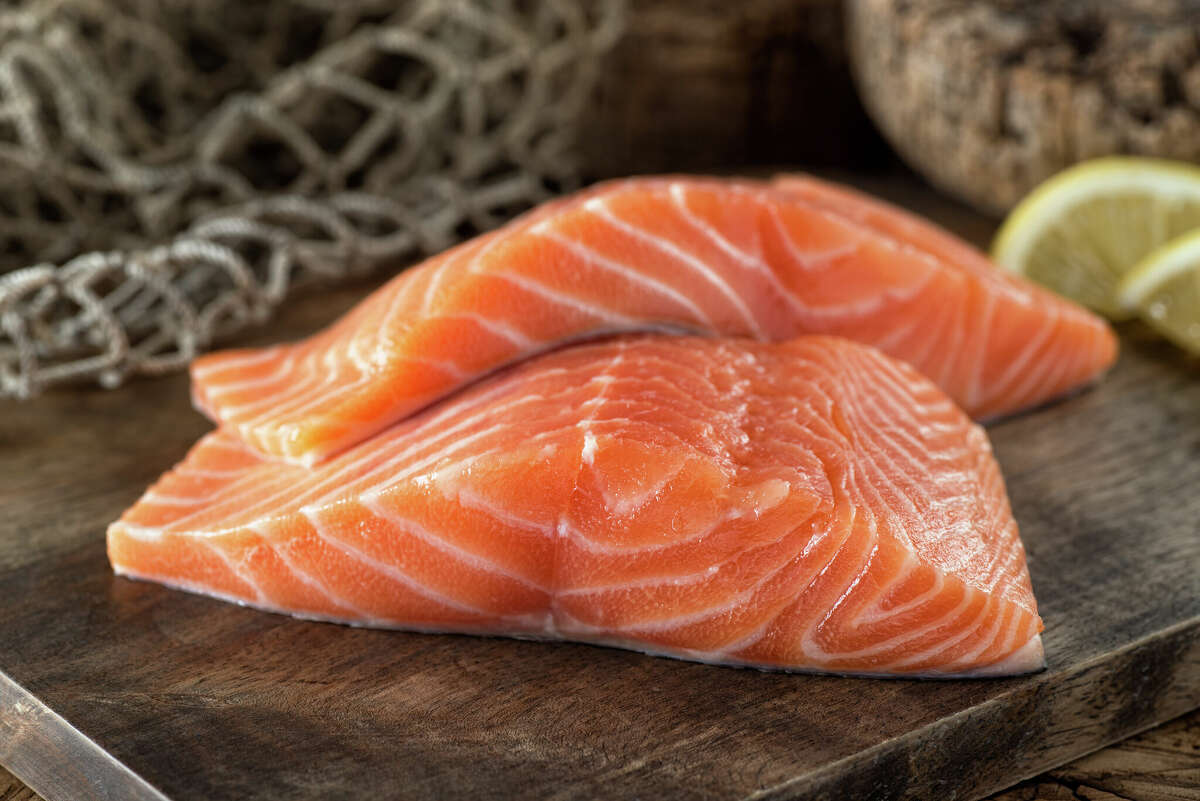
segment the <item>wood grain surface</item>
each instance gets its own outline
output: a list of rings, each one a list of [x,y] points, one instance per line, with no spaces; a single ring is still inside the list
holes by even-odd
[[[993,796],[991,801],[1123,801],[1194,801],[1200,797],[1200,712],[1193,712],[1176,720],[1121,742]]]
[[[0,801],[38,801],[42,798],[30,788],[5,769],[0,766]]]
[[[579,129],[577,146],[581,169],[589,176],[610,176],[649,171],[707,170],[722,165],[784,160],[856,166],[881,165],[894,158],[863,109],[853,85],[845,44],[842,0],[659,0],[627,3],[626,31],[600,64],[596,93]]]
[[[1140,801],[1192,801],[1200,797],[1200,711],[1195,711],[1180,718],[1118,743],[989,797],[989,801],[1117,801],[1125,798]],[[40,801],[41,796],[0,766],[0,801]]]
[[[980,797],[1200,706],[1200,493],[1200,383],[1195,366],[1143,332],[1128,330],[1118,368],[1096,388],[1053,406],[989,427],[1025,541],[1042,614],[1049,669],[1038,676],[986,681],[887,681],[792,675],[709,667],[589,646],[373,631],[301,622],[111,576],[104,555],[103,530],[159,473],[177,461],[208,424],[189,409],[184,377],[136,382],[120,390],[59,392],[30,403],[0,405],[0,588],[0,669],[19,692],[0,692],[0,761],[49,799],[164,795],[172,799],[535,797],[906,799]],[[992,226],[904,180],[867,184],[982,241]],[[323,324],[363,295],[362,287],[312,294],[263,338],[297,334]],[[100,792],[120,784],[127,794]]]

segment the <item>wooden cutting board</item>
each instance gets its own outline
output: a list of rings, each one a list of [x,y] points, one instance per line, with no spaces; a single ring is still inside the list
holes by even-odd
[[[1036,676],[1001,680],[927,682],[802,676],[710,667],[589,646],[372,631],[292,620],[112,576],[105,560],[103,530],[158,474],[176,462],[209,425],[189,408],[184,377],[138,381],[118,391],[62,391],[26,404],[0,404],[0,762],[48,799],[243,799],[434,798],[973,799],[1200,705],[1200,371],[1174,350],[1135,330],[1124,332],[1121,362],[1101,386],[1064,402],[990,428],[1025,542],[1043,617],[1049,670]],[[992,226],[901,178],[866,184],[982,242]],[[312,330],[363,296],[363,287],[312,295],[271,330],[274,338]]]

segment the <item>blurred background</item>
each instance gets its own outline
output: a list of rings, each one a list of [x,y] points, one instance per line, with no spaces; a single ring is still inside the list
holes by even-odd
[[[954,199],[999,216],[1042,179],[1079,160],[1120,151],[1195,161],[1200,154],[1200,4],[1191,0],[996,0],[658,0],[19,0],[0,12],[0,395],[28,397],[59,383],[119,384],[130,375],[177,371],[197,353],[273,316],[297,285],[394,269],[490,227],[558,192],[601,178],[643,172],[764,172],[775,166],[913,172]]]

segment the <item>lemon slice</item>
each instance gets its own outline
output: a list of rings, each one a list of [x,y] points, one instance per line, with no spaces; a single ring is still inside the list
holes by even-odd
[[[1086,162],[1060,173],[1039,186],[1011,212],[995,239],[991,255],[998,264],[1115,319],[1126,319],[1132,313],[1117,302],[1116,291],[1119,280],[1153,249],[1200,225],[1200,169],[1190,164],[1147,158],[1109,157]]]
[[[1123,279],[1118,288],[1118,301],[1123,307],[1137,310],[1144,320],[1171,340],[1193,353],[1200,354],[1200,229],[1171,241],[1150,253]]]

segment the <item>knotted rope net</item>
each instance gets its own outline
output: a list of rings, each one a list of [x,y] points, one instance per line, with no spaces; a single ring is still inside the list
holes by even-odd
[[[604,54],[621,32],[623,5],[613,0],[29,0],[0,11],[0,395],[28,397],[55,383],[91,381],[114,387],[130,375],[172,372],[223,337],[271,316],[295,286],[318,279],[335,281],[408,261],[496,224],[578,181],[572,147]]]

